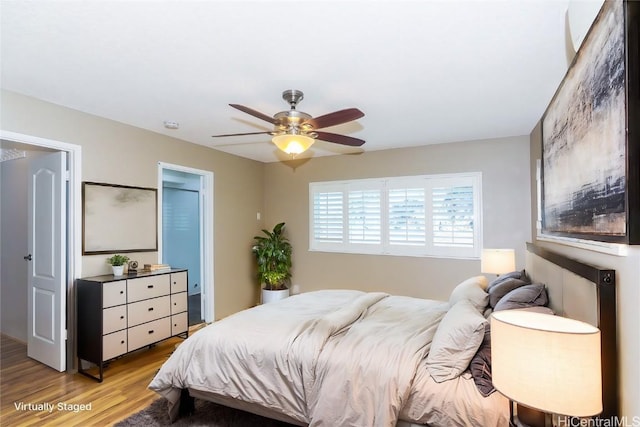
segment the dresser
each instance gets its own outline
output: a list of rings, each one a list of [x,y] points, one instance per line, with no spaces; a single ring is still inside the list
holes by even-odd
[[[77,354],[79,361],[79,372],[102,382],[104,370],[107,361],[174,336],[188,337],[188,306],[187,287],[188,271],[183,269],[172,269],[153,272],[140,272],[136,275],[120,276],[106,275],[76,279],[77,325]],[[83,369],[83,362],[91,362],[97,366],[100,375],[96,376]]]

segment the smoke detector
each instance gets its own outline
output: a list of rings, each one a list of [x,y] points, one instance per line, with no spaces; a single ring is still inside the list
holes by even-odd
[[[175,121],[171,121],[167,120],[165,121],[164,122],[164,127],[168,129],[178,129],[179,127],[179,123]]]

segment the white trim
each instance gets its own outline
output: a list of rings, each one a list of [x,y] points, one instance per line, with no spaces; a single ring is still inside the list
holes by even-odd
[[[202,245],[201,251],[202,281],[202,300],[206,302],[204,306],[204,319],[206,323],[211,323],[215,318],[214,251],[214,232],[213,228],[214,220],[214,172],[203,170],[162,162],[158,162],[158,261],[160,262],[162,258],[162,195],[163,171],[165,169],[193,174],[201,176],[201,187],[200,192],[202,199],[201,225]]]
[[[628,254],[628,245],[580,239],[561,236],[557,236],[541,234],[540,230],[538,229],[537,240],[555,243],[578,248],[616,256],[626,257]]]
[[[81,175],[82,169],[82,147],[78,145],[4,130],[0,130],[0,139],[67,152],[67,158],[69,175],[68,208],[67,214],[69,218],[67,230],[67,266],[68,270],[67,281],[67,292],[74,288],[74,280],[82,275],[82,256],[81,252],[82,244],[82,231],[81,185],[82,179]],[[65,293],[63,305],[66,309],[67,328],[72,330],[71,336],[66,343],[66,353],[67,371],[73,371],[75,364],[75,311],[68,309],[75,307],[75,301],[68,301]]]

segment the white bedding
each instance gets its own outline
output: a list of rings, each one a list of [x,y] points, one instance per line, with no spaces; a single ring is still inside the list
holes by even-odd
[[[171,415],[175,417],[181,389],[187,388],[204,393],[211,393],[267,407],[301,423],[316,427],[329,426],[394,426],[400,416],[405,420],[438,425],[464,425],[467,420],[481,420],[481,426],[501,425],[508,408],[502,396],[485,399],[478,394],[473,382],[463,378],[439,384],[432,382],[423,364],[434,334],[449,305],[445,302],[373,293],[343,290],[310,292],[246,310],[217,322],[199,331],[180,345],[154,378],[149,387],[168,399]],[[455,423],[443,422],[450,414]],[[441,391],[424,392],[422,388]],[[453,397],[454,403],[446,402]]]

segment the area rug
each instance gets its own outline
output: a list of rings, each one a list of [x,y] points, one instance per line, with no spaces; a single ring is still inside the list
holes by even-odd
[[[195,400],[195,411],[193,415],[181,418],[172,424],[169,419],[167,411],[167,403],[165,399],[158,399],[150,404],[147,408],[115,424],[115,427],[135,427],[139,426],[152,427],[166,426],[179,427],[254,427],[258,426],[263,427],[295,427],[290,424],[262,417],[256,415],[198,399]]]

